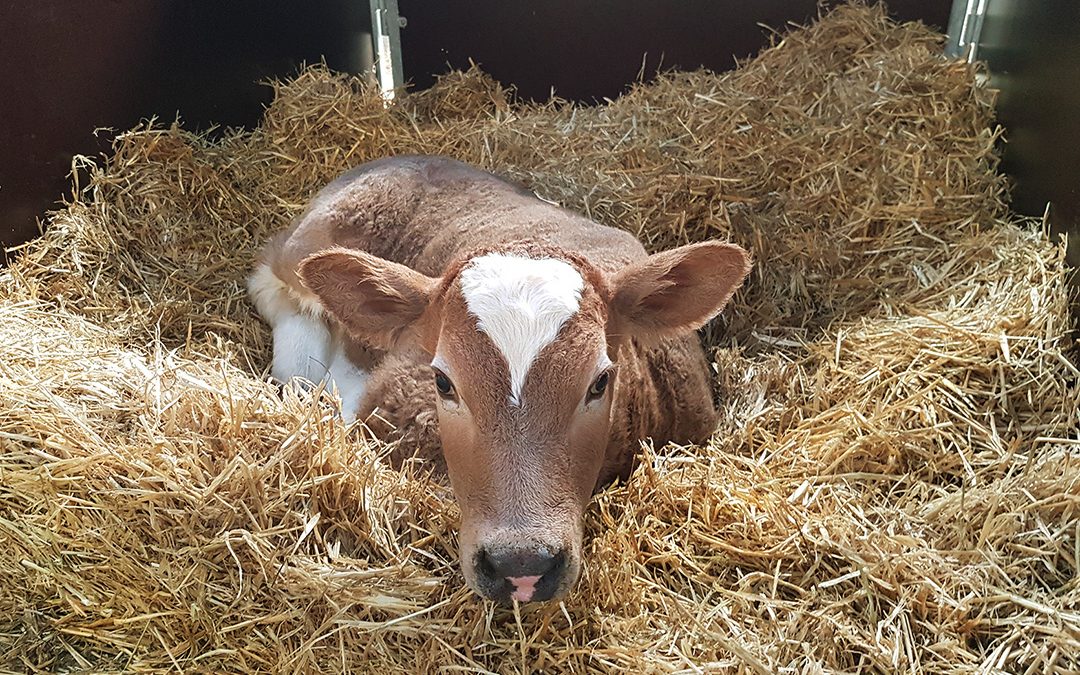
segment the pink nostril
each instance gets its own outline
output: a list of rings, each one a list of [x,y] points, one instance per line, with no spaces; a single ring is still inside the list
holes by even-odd
[[[536,583],[542,578],[538,574],[537,576],[505,577],[514,587],[515,590],[511,593],[511,598],[519,602],[526,602],[530,601],[535,592]]]

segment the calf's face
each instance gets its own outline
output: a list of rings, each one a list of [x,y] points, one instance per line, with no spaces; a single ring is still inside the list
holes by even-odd
[[[654,255],[607,277],[576,256],[494,253],[474,256],[439,280],[358,251],[337,248],[318,253],[300,265],[300,278],[320,299],[326,309],[358,339],[386,349],[414,349],[431,363],[443,451],[451,483],[462,513],[460,553],[465,581],[481,595],[499,602],[545,600],[560,597],[575,583],[581,570],[582,519],[610,445],[613,404],[626,384],[618,379],[618,347],[630,338],[652,343],[697,329],[721,309],[750,269],[745,251],[728,243],[706,242]]]

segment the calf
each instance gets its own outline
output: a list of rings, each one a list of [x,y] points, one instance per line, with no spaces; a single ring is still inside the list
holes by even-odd
[[[652,255],[632,236],[536,198],[530,191],[456,161],[437,157],[394,157],[361,165],[325,187],[293,225],[269,243],[248,283],[252,300],[273,331],[272,375],[279,380],[328,381],[339,393],[344,418],[370,421],[412,439],[421,453],[444,464],[462,513],[460,555],[466,583],[481,595],[499,602],[545,600],[566,594],[581,572],[582,514],[595,489],[631,471],[639,440],[702,442],[713,432],[716,418],[706,360],[694,332],[722,309],[751,268],[746,251],[729,243],[703,242]]]

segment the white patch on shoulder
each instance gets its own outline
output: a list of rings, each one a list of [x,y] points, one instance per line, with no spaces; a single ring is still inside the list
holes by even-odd
[[[267,264],[259,264],[248,280],[249,295],[258,312],[272,326],[273,338],[273,359],[271,372],[274,378],[282,382],[295,378],[301,378],[317,384],[326,376],[332,340],[326,321],[321,315],[321,308],[306,306],[301,302],[301,298],[274,274]]]
[[[355,420],[369,379],[369,374],[351,362],[340,343],[336,342],[317,298],[304,296],[294,291],[277,277],[267,265],[259,264],[248,281],[249,294],[259,313],[271,326],[273,342],[272,377],[284,384],[297,379],[315,384],[325,381],[331,389],[336,389],[341,400],[342,416],[347,424]]]
[[[315,384],[323,380],[327,376],[332,345],[332,336],[324,320],[295,313],[278,316],[272,325],[273,352],[271,374],[277,380],[284,383],[294,378],[299,378]]]
[[[331,358],[328,370],[331,385],[336,387],[341,404],[342,418],[347,425],[355,421],[371,375],[351,361],[343,349],[339,349]]]
[[[566,261],[555,259],[535,259],[494,253],[474,258],[460,273],[461,288],[469,310],[478,320],[479,329],[486,333],[505,358],[509,368],[512,404],[518,404],[528,370],[541,350],[555,340],[563,324],[578,311],[584,282],[579,272]]]
[[[321,317],[325,312],[317,297],[312,294],[302,294],[297,292],[275,275],[269,265],[260,262],[248,278],[247,283],[249,296],[261,316],[272,325],[278,317],[299,312],[314,317]]]

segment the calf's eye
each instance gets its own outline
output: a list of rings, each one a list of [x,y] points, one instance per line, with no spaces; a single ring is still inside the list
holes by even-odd
[[[434,380],[437,392],[443,399],[453,399],[455,394],[454,390],[454,386],[450,379],[441,371],[435,370]]]
[[[591,401],[599,399],[604,396],[609,384],[610,378],[610,371],[604,371],[593,382],[589,389],[587,397],[587,401]]]

